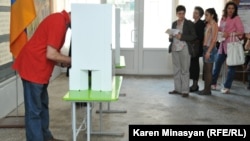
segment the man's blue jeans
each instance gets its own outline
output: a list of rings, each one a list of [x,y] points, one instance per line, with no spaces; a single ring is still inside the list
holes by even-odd
[[[24,95],[25,115],[25,119],[26,137],[27,141],[46,141],[53,137],[49,129],[49,111],[48,107],[49,101],[48,94],[47,90],[48,84],[39,84],[35,83],[22,79],[24,91]]]
[[[225,54],[217,54],[217,56],[214,67],[213,72],[212,81],[212,85],[216,85],[217,84],[217,80],[221,70],[221,68],[226,59],[227,55]],[[226,88],[230,89],[232,85],[233,80],[235,75],[235,66],[228,66],[228,70],[226,75],[226,79],[224,83],[223,81],[224,84],[224,88]]]

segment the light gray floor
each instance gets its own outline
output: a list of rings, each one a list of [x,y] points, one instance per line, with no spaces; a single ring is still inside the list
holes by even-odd
[[[126,110],[128,113],[103,113],[103,129],[106,131],[112,131],[125,133],[123,137],[100,136],[94,135],[91,136],[92,141],[128,141],[128,126],[131,124],[163,124],[165,125],[172,124],[250,124],[250,91],[245,89],[246,84],[235,81],[232,89],[231,94],[222,94],[218,91],[213,91],[211,96],[201,96],[191,92],[189,98],[184,98],[179,95],[169,95],[167,92],[173,90],[173,79],[169,77],[147,76],[149,77],[135,76],[124,76],[121,92],[126,94],[126,96],[121,96],[117,102],[110,103],[111,109],[116,110]],[[62,98],[68,90],[68,78],[63,74],[50,83],[49,88],[50,104],[51,126],[51,130],[55,137],[68,141],[72,141],[71,114],[70,103],[62,100]],[[25,130],[16,128],[0,128],[0,141],[25,141]],[[93,103],[93,130],[99,130],[99,114],[95,112],[99,107],[99,103]],[[77,110],[79,122],[85,115],[85,106]],[[82,141],[86,140],[86,136],[85,131],[81,131],[78,137],[78,141]],[[19,111],[22,115],[24,112],[23,105],[20,105]],[[199,81],[200,89],[203,89],[203,81]],[[107,102],[102,105],[107,109]],[[9,115],[15,115],[15,110]]]

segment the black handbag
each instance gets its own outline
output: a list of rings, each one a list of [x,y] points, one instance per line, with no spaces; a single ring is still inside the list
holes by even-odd
[[[199,56],[200,52],[199,48],[200,44],[200,41],[198,40],[195,40],[187,42],[189,52],[192,58],[197,57]]]

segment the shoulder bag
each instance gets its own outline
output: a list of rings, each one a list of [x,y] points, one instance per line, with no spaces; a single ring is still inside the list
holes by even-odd
[[[239,40],[235,41],[235,37],[234,32],[231,37],[230,35],[230,41],[231,42],[227,43],[227,53],[226,64],[229,66],[236,66],[244,64],[245,60],[244,50],[242,42]]]

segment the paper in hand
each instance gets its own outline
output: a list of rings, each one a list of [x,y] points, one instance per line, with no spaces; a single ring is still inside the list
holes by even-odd
[[[180,33],[180,30],[178,29],[167,29],[165,33],[169,34],[170,35],[176,35]]]

